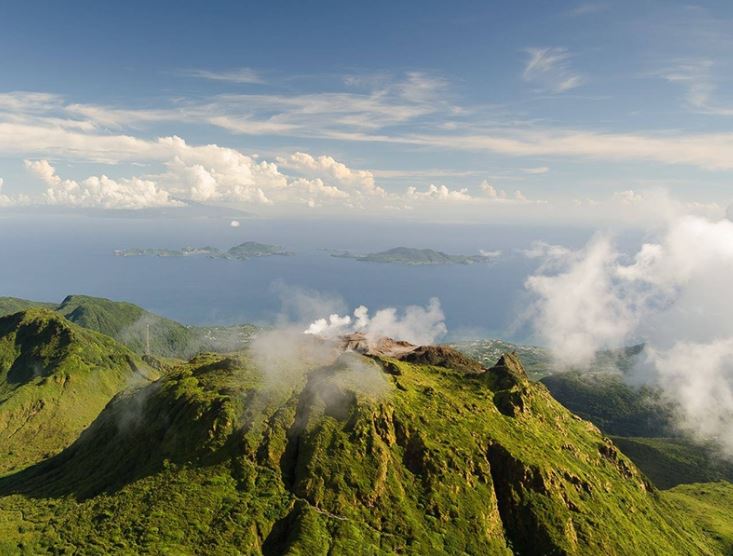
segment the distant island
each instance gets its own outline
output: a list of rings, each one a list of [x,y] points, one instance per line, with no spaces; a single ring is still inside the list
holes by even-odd
[[[434,265],[488,263],[496,257],[499,253],[490,253],[474,255],[452,255],[431,249],[423,249],[403,247],[397,247],[385,251],[363,255],[355,255],[349,252],[335,253],[331,255],[335,257],[352,259],[365,262],[406,264],[407,265]]]
[[[160,248],[136,248],[115,250],[113,255],[124,257],[144,256],[167,257],[205,256],[210,258],[234,260],[245,260],[257,257],[278,256],[289,256],[294,254],[279,246],[254,242],[245,242],[224,251],[212,246],[200,247],[185,247],[179,250]]]

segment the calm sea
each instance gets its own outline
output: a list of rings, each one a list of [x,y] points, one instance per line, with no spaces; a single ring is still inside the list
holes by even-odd
[[[453,224],[433,225],[385,221],[379,222],[243,219],[239,228],[229,227],[229,219],[189,219],[10,214],[0,215],[0,294],[56,302],[68,294],[79,293],[133,302],[157,313],[190,324],[272,323],[281,311],[283,291],[302,289],[341,299],[348,308],[363,304],[374,310],[388,306],[424,305],[432,296],[440,299],[452,337],[487,336],[523,339],[527,329],[513,328],[527,301],[523,293],[523,282],[536,265],[518,252],[537,240],[580,246],[590,235],[589,230]],[[455,254],[475,254],[480,250],[504,252],[493,264],[434,266],[409,266],[367,263],[330,256],[329,249],[366,253],[398,246],[429,247]],[[174,247],[211,245],[225,249],[247,240],[281,245],[296,253],[291,257],[269,257],[241,262],[200,258],[114,257],[113,249],[135,247]]]

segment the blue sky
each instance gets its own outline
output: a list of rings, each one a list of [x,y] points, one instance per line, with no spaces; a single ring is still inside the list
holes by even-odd
[[[568,220],[597,213],[609,218],[634,212],[650,188],[665,188],[675,198],[710,211],[724,211],[730,200],[733,145],[730,53],[733,46],[733,6],[726,2],[684,3],[643,1],[639,2],[266,2],[151,2],[3,2],[0,14],[0,207],[48,205],[111,209],[179,205],[191,201],[236,207],[263,214],[392,214],[478,218],[500,215],[538,220]]]

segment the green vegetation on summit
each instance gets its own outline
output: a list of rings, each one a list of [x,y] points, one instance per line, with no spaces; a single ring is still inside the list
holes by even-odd
[[[672,406],[663,402],[658,391],[648,387],[633,387],[624,380],[624,373],[631,369],[635,358],[642,352],[643,347],[639,345],[619,350],[599,352],[588,370],[558,370],[547,348],[512,344],[499,340],[486,339],[460,342],[453,346],[486,365],[488,361],[495,360],[500,351],[515,351],[520,354],[530,377],[541,381],[556,399],[577,415],[592,422],[613,439],[658,488],[669,488],[682,483],[708,482],[722,479],[733,480],[733,466],[722,459],[713,447],[699,445],[678,433],[674,425],[674,415]]]
[[[12,314],[34,308],[41,308],[54,309],[58,306],[53,303],[48,303],[32,301],[13,297],[0,297],[0,317],[3,316]]]
[[[80,295],[69,295],[60,304],[40,303],[12,298],[0,298],[0,317],[33,307],[42,307],[54,310],[75,324],[101,333],[111,337],[124,344],[138,354],[144,354],[148,343],[150,348],[150,354],[162,357],[188,358],[200,351],[210,351],[225,352],[240,349],[248,343],[257,330],[255,326],[249,325],[192,327],[183,325],[175,321],[159,316],[131,303],[115,301],[102,298]]]
[[[149,368],[131,351],[108,337],[75,325],[55,312],[45,309],[32,309],[0,318],[0,474],[29,465],[58,452],[76,438],[94,419],[115,394],[135,383],[157,378],[157,374]]]
[[[495,257],[487,255],[451,255],[431,249],[423,249],[403,247],[397,247],[385,251],[363,255],[354,255],[347,252],[334,254],[331,256],[342,258],[349,258],[364,262],[389,263],[412,265],[431,265],[486,263],[492,261]]]
[[[531,382],[516,354],[495,355],[514,346],[496,341],[463,342],[462,354],[447,346],[416,346],[384,339],[372,348],[363,338],[349,337],[335,345],[311,336],[298,337],[294,358],[276,371],[263,364],[257,348],[224,355],[200,353],[190,360],[144,358],[155,370],[141,360],[143,334],[152,318],[151,351],[177,356],[203,346],[243,346],[256,330],[245,327],[189,328],[148,313],[135,305],[84,296],[69,296],[58,306],[8,298],[0,299],[0,311],[14,312],[0,320],[0,553],[41,554],[75,553],[276,554],[381,553],[594,554],[721,554],[733,551],[733,488],[730,483],[680,484],[731,478],[733,469],[677,438],[656,438],[668,424],[652,393],[628,388],[617,374],[547,373],[545,350],[525,345],[520,352],[543,383]],[[631,352],[600,354],[598,360],[621,368]],[[606,432],[620,432],[613,440],[557,402],[551,392]],[[302,358],[327,347],[328,360]],[[278,354],[292,348],[278,344]]]
[[[65,298],[56,310],[72,322],[114,338],[128,346],[137,353],[144,353],[147,341],[148,327],[150,331],[150,353],[162,356],[189,356],[198,350],[197,336],[194,330],[169,319],[151,313],[134,304],[80,295],[70,295]]]
[[[616,447],[591,424],[576,417],[554,400],[544,386],[529,381],[517,357],[506,355],[491,369],[460,371],[439,365],[466,360],[442,348],[431,354],[424,348],[408,358],[344,353],[325,366],[310,367],[279,382],[259,369],[247,353],[227,356],[203,354],[171,370],[154,383],[118,395],[80,437],[59,454],[0,480],[0,552],[56,553],[359,554],[403,553],[532,554],[719,554],[731,546],[731,530],[722,512],[705,524],[685,515],[690,505],[732,504],[733,493],[722,488],[698,498],[694,492],[659,493]],[[366,373],[381,387],[364,389]]]

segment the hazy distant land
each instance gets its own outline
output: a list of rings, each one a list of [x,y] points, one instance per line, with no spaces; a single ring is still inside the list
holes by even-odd
[[[245,260],[256,257],[277,256],[289,256],[294,254],[279,246],[254,242],[245,242],[224,251],[212,246],[200,247],[185,247],[179,250],[160,248],[140,248],[120,249],[114,251],[115,256],[127,257],[138,256],[173,257],[204,256],[211,258],[234,260]]]
[[[452,255],[432,249],[424,249],[401,247],[397,247],[388,250],[364,255],[356,255],[349,252],[335,253],[331,256],[341,258],[348,258],[364,262],[389,263],[412,265],[432,265],[490,263],[499,253],[471,255]]]

